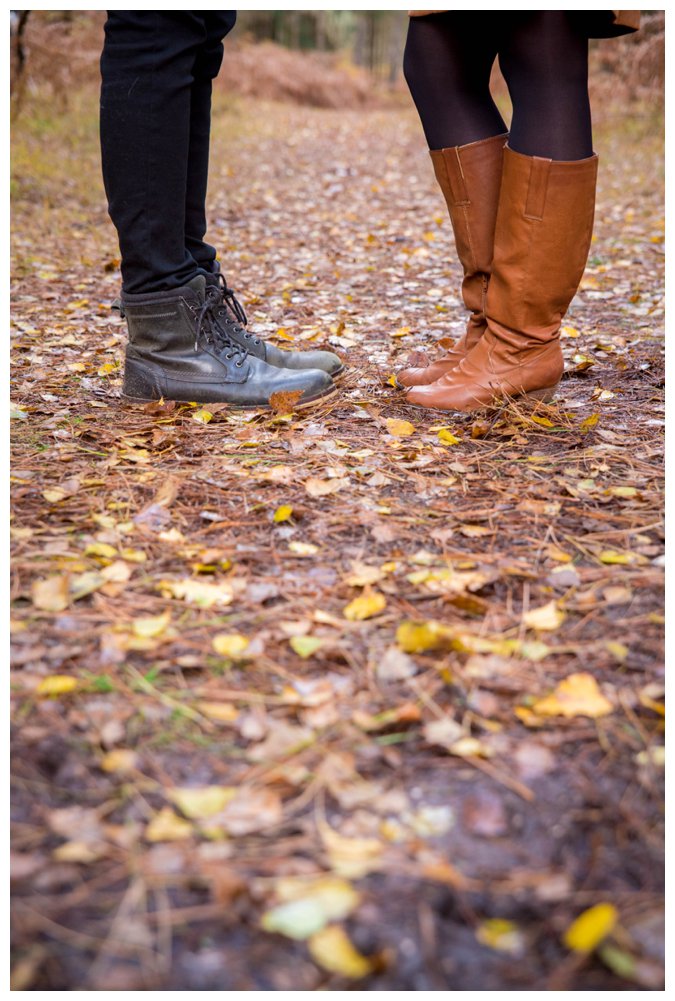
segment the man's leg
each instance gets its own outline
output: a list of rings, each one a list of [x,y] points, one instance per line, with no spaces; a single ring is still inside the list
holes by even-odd
[[[204,15],[191,12],[111,11],[105,26],[105,42],[101,60],[101,144],[103,173],[110,215],[119,235],[124,292],[132,294],[156,292],[182,287],[200,271],[185,246],[185,210],[189,160],[193,70],[198,53],[206,40]]]
[[[207,226],[205,208],[209,158],[212,81],[217,76],[222,62],[223,50],[222,40],[234,26],[237,11],[215,11],[203,13],[206,32],[206,40],[197,53],[193,69],[193,82],[191,90],[190,131],[185,212],[185,248],[203,271],[212,272],[217,250],[204,241]]]

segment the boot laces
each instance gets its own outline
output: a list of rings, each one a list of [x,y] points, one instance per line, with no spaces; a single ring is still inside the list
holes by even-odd
[[[249,353],[248,349],[242,347],[228,332],[228,324],[222,324],[216,319],[214,312],[217,305],[221,300],[220,291],[214,288],[207,288],[205,299],[196,316],[195,325],[196,338],[195,343],[195,351],[199,350],[201,339],[221,350],[225,349],[224,357],[228,360],[236,359],[236,367],[242,367]]]
[[[261,343],[260,339],[244,329],[248,321],[247,317],[242,305],[236,296],[233,289],[228,286],[225,277],[222,272],[218,272],[217,276],[220,285],[219,292],[222,302],[228,306],[235,318],[235,321],[228,317],[229,323],[234,324],[237,332],[246,339],[250,340],[257,345]],[[218,311],[219,316],[228,316],[226,308]]]

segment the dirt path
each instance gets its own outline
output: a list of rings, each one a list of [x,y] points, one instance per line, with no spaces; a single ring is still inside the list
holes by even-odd
[[[116,251],[98,180],[94,107],[86,102],[57,124],[25,119],[15,150],[13,563],[14,981],[18,989],[329,990],[609,990],[660,989],[662,983],[663,549],[662,520],[662,184],[659,135],[645,118],[598,130],[601,173],[595,241],[584,283],[567,319],[563,344],[569,369],[554,407],[504,410],[476,420],[407,409],[388,379],[409,355],[461,330],[452,240],[416,123],[404,112],[337,113],[240,103],[218,111],[210,199],[212,229],[229,281],[242,295],[254,330],[293,346],[332,344],[351,365],[337,401],[301,415],[239,414],[220,408],[126,405],[119,399],[124,332],[107,307],[117,293]]]

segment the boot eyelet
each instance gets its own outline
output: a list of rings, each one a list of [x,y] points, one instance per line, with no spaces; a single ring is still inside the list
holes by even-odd
[[[237,368],[242,368],[244,363],[243,361],[238,361],[240,362],[236,362],[235,364]]]

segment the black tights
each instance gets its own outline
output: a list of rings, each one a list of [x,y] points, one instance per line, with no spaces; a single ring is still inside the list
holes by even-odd
[[[411,18],[404,58],[404,73],[419,114],[429,147],[435,149],[462,145],[510,131],[509,145],[515,152],[558,160],[580,160],[592,155],[591,115],[588,93],[588,39],[580,19],[572,12],[558,11],[452,12]],[[509,90],[513,108],[510,130],[506,126],[489,90],[490,74],[496,56]]]

